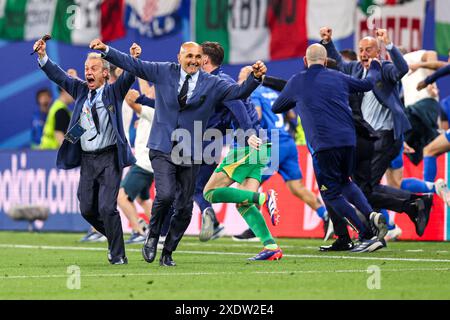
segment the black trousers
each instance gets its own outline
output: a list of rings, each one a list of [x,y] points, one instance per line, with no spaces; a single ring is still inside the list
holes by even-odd
[[[172,206],[174,211],[168,232],[163,249],[167,252],[172,252],[176,250],[178,244],[191,221],[193,206],[193,196],[195,188],[195,179],[198,171],[199,165],[178,165],[173,163],[170,155],[156,150],[150,150],[149,155],[154,172],[156,195],[153,203],[152,212],[152,216],[150,220],[150,226],[149,237],[156,238],[160,236],[163,223],[167,215],[169,214]]]
[[[410,203],[413,198],[413,194],[407,191],[380,184],[382,178],[389,166],[392,160],[399,154],[402,144],[402,140],[395,140],[392,130],[384,131],[378,131],[380,138],[374,142],[374,141],[359,136],[357,137],[356,160],[356,167],[352,179],[360,188],[375,211],[382,209],[386,209],[401,213],[402,212],[407,212]],[[345,221],[327,208],[334,226],[336,235],[343,236],[347,234],[346,225]]]
[[[359,158],[357,162],[358,164],[353,179],[360,187],[365,194],[369,202],[375,210],[386,209],[401,213],[407,210],[408,204],[412,198],[412,193],[403,190],[380,184],[382,178],[389,166],[392,160],[396,158],[400,151],[403,141],[400,139],[395,140],[394,135],[392,130],[378,131],[380,138],[374,142],[363,138],[358,138],[357,153]],[[373,149],[372,155],[370,149]],[[371,154],[371,158],[368,156]]]
[[[117,153],[116,147],[97,153],[89,153],[83,152],[81,160],[80,181],[77,195],[80,203],[80,210],[83,217],[99,232],[106,236],[113,261],[114,262],[121,258],[125,257],[125,250],[121,220],[117,207],[117,198],[122,174],[122,170],[118,168]]]

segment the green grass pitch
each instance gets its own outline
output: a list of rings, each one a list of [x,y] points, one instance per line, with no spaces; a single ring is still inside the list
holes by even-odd
[[[300,239],[278,239],[284,251],[284,258],[279,261],[250,262],[246,259],[261,250],[259,243],[241,243],[225,238],[203,243],[194,237],[184,237],[173,257],[178,266],[171,268],[160,267],[157,261],[148,265],[141,256],[141,245],[127,245],[128,265],[111,266],[106,259],[106,244],[79,243],[82,234],[0,232],[0,299],[306,299],[450,299],[450,244],[429,242],[393,242],[388,244],[388,248],[370,254],[330,253],[321,253],[316,249],[324,242],[320,240]],[[71,272],[70,265],[79,268],[79,279]],[[71,289],[78,284],[80,289]]]

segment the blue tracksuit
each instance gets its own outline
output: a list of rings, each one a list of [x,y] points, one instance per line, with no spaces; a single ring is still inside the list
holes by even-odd
[[[337,71],[327,69],[321,65],[313,65],[291,78],[271,108],[276,113],[284,112],[294,107],[301,118],[307,141],[312,146],[313,164],[316,177],[322,197],[326,205],[331,208],[342,217],[346,217],[359,229],[362,239],[371,237],[371,230],[367,229],[357,215],[355,209],[348,203],[350,202],[364,214],[368,216],[373,211],[361,191],[350,179],[353,170],[356,135],[351,111],[348,100],[350,92],[371,91],[381,68],[378,63],[373,62],[366,79],[362,80],[352,78]]]

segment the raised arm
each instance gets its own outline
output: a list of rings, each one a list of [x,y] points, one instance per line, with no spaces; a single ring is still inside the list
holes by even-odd
[[[133,57],[104,44],[103,42],[98,39],[94,39],[90,44],[90,48],[101,51],[104,59],[125,70],[140,78],[156,83],[160,76],[162,72],[164,72],[161,68],[161,64],[153,62],[143,61],[137,58],[133,58]],[[131,49],[139,47],[136,43],[133,43]]]
[[[449,64],[444,67],[438,70],[426,78],[417,85],[417,90],[419,90],[419,91],[427,87],[428,85],[433,83],[442,77],[450,74],[450,64]]]
[[[121,98],[125,98],[128,92],[135,80],[135,76],[129,72],[125,71],[119,76],[119,77],[113,85],[112,85],[116,91],[117,89]],[[142,52],[142,48],[133,44],[130,48],[130,55],[134,58],[139,58]]]
[[[37,51],[39,58],[38,62],[42,70],[44,71],[48,78],[66,91],[75,99],[76,99],[82,89],[86,87],[86,82],[79,79],[70,75],[60,68],[60,67],[50,60],[46,53],[46,44],[44,40],[39,40],[34,43],[33,49],[39,46],[39,50]]]
[[[400,50],[395,47],[391,41],[389,37],[388,33],[386,29],[377,29],[377,39],[385,45],[388,51],[393,64],[385,64],[382,69],[383,77],[390,80],[391,82],[395,83],[401,80],[409,71],[409,67]]]
[[[281,92],[284,88],[287,82],[286,80],[279,78],[271,76],[269,76],[265,75],[263,81],[263,86],[265,86],[277,91]]]
[[[345,61],[342,56],[337,50],[332,40],[332,29],[328,27],[324,27],[320,29],[320,36],[322,40],[319,42],[327,49],[327,56],[335,60],[337,64],[337,69],[342,72],[347,74],[351,74],[353,64],[359,63],[355,61],[349,62]]]
[[[126,97],[126,101],[132,110],[136,112],[139,116],[145,118],[150,121],[152,121],[154,113],[153,106],[154,108],[154,100],[146,97],[149,101],[152,101],[148,105],[146,100],[142,100],[141,97],[146,96],[142,95],[140,96],[138,91],[133,89],[128,92],[128,93]]]
[[[285,112],[295,107],[294,92],[295,94],[293,82],[295,78],[293,76],[288,82],[272,106],[272,111],[275,113],[280,113]]]
[[[437,70],[448,65],[448,63],[443,61],[435,60],[437,61],[432,61],[422,62],[411,64],[409,65],[409,69],[413,72],[414,72],[420,68],[430,69],[433,70]]]
[[[234,83],[230,83],[228,80],[220,79],[216,89],[219,90],[220,101],[224,101],[244,99],[248,98],[255,89],[261,84],[263,75],[267,72],[267,68],[262,61],[258,61],[252,66],[253,72],[248,77],[241,85]]]
[[[425,79],[425,83],[428,85],[435,82],[436,81],[440,78],[442,77],[450,74],[450,65],[448,65],[438,70],[429,76]]]

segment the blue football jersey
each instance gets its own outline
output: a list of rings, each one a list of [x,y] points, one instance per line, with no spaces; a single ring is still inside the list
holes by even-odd
[[[284,114],[276,114],[272,112],[271,108],[273,104],[280,94],[276,91],[267,87],[260,86],[251,94],[251,100],[255,107],[261,107],[262,115],[260,122],[261,127],[267,130],[269,139],[271,136],[272,130],[276,130],[280,140],[285,139],[293,139],[290,135],[287,130],[287,126],[284,120]]]

